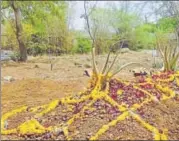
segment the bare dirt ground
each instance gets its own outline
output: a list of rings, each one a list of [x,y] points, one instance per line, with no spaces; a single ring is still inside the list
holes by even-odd
[[[86,87],[89,79],[90,78],[84,75],[84,71],[86,68],[90,69],[91,63],[91,55],[67,55],[63,56],[56,57],[56,62],[54,66],[52,72],[50,69],[50,65],[48,56],[34,57],[29,57],[28,63],[23,63],[7,62],[2,63],[2,75],[1,80],[5,76],[12,76],[16,80],[12,82],[6,82],[2,80],[1,82],[2,86],[2,113],[6,112],[17,107],[25,105],[30,106],[35,106],[40,104],[44,104],[54,99],[60,98],[72,93],[77,93],[84,90]],[[125,63],[132,62],[138,62],[143,64],[147,68],[151,68],[154,60],[152,54],[144,52],[137,52],[129,51],[131,52],[124,53],[120,55],[115,67],[117,68]],[[134,65],[122,71],[118,76],[123,79],[132,79],[132,74],[128,69],[139,67]],[[102,67],[102,65],[106,59],[106,55],[97,56],[97,62],[100,70]],[[114,55],[111,56],[110,63],[114,56]]]
[[[12,76],[16,81],[10,82],[2,81],[2,113],[15,109],[24,105],[31,107],[37,106],[48,103],[53,100],[58,99],[70,94],[75,94],[85,89],[88,83],[89,77],[84,75],[84,69],[91,69],[91,59],[90,55],[70,55],[66,56],[61,56],[56,58],[56,62],[52,71],[50,70],[50,66],[48,56],[36,57],[29,57],[28,63],[23,63],[7,62],[2,64],[2,79],[5,76]],[[129,140],[152,140],[154,136],[152,132],[143,127],[145,122],[151,124],[145,127],[151,128],[151,125],[157,129],[161,135],[165,130],[169,140],[175,140],[179,139],[178,133],[179,133],[178,119],[179,115],[178,111],[179,107],[179,99],[178,95],[176,97],[163,101],[157,103],[155,102],[148,103],[139,108],[134,114],[140,115],[141,119],[136,120],[133,116],[129,116],[124,119],[124,121],[118,123],[114,126],[109,127],[107,131],[98,137],[99,140],[111,139],[124,140],[128,139]],[[53,110],[42,117],[37,119],[39,123],[45,127],[54,126],[57,124],[65,123],[77,113],[84,118],[77,118],[68,128],[69,136],[74,139],[86,139],[88,140],[98,132],[103,130],[107,127],[108,123],[112,123],[116,117],[122,116],[125,112],[120,111],[108,101],[98,100],[93,103],[90,108],[83,111],[82,108],[90,103],[91,99],[86,99],[85,101],[70,105],[65,105],[58,103],[58,106]],[[116,68],[126,63],[133,62],[138,62],[145,65],[143,66],[148,70],[152,68],[153,60],[151,53],[129,51],[128,53],[121,54],[116,64]],[[16,134],[8,135],[3,135],[2,138],[7,140],[14,139],[32,139],[36,140],[53,139],[57,139],[62,140],[66,139],[66,135],[60,131],[55,131],[53,132],[45,133],[41,135],[36,134],[21,136]],[[143,101],[148,95],[143,94],[130,86],[127,86],[122,98],[114,100],[119,104],[126,101],[129,107],[134,104]],[[16,127],[20,124],[34,116],[34,113],[30,112],[27,109],[26,111],[9,118],[8,121],[8,125],[7,129],[11,129]],[[122,79],[129,80],[134,79],[132,72],[128,72],[131,69],[142,67],[134,65],[122,71],[117,77]],[[100,70],[101,69],[106,57],[105,55],[97,56],[97,62]],[[133,97],[137,94],[140,94],[140,97]],[[72,106],[72,110],[69,110],[68,106]],[[127,92],[130,87],[132,92]],[[117,81],[114,87],[119,85]],[[129,99],[125,100],[127,95]],[[104,129],[99,130],[102,126]],[[110,91],[110,95],[114,92]],[[160,62],[160,61],[157,57],[157,61]],[[177,94],[178,94],[177,88],[176,90]],[[114,58],[113,54],[112,58]]]

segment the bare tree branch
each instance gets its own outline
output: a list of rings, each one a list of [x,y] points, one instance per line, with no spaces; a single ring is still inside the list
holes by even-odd
[[[123,41],[119,49],[119,50],[116,55],[109,68],[105,75],[106,77],[111,70],[116,61],[117,58],[120,53],[121,49],[123,46],[124,41]],[[113,46],[120,42],[120,41],[117,42],[112,45]]]
[[[141,65],[142,67],[142,64],[140,63],[135,62],[132,62],[128,63],[120,67],[117,71],[112,74],[111,79],[113,77],[120,72],[120,71],[129,66],[132,65],[136,64],[137,65]],[[144,66],[144,65],[143,64],[143,66]]]
[[[89,17],[87,12],[86,1],[84,1],[84,6],[85,14],[85,18],[87,25],[88,32],[90,36],[94,43],[94,39],[91,33],[89,21]]]
[[[85,14],[85,18],[87,26],[88,32],[90,36],[90,37],[92,40],[92,57],[93,71],[97,76],[98,72],[98,71],[95,59],[95,39],[92,35],[89,22],[89,13],[88,15],[87,10],[86,1],[84,1],[84,6]]]
[[[97,5],[97,1],[96,1],[92,8],[91,9],[91,10],[88,14],[89,17],[93,11],[96,7]]]
[[[105,71],[108,64],[111,52],[111,49],[108,53],[106,61],[101,73],[104,74]]]

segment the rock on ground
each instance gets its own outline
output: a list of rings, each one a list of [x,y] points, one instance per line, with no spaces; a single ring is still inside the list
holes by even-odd
[[[14,81],[15,79],[11,76],[6,76],[2,78],[5,79],[3,80],[10,82]]]

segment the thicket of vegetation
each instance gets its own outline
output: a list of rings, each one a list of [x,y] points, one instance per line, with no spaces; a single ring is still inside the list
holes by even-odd
[[[27,54],[36,56],[37,55],[42,55],[48,53],[52,53],[56,55],[72,53],[81,53],[81,54],[90,52],[92,41],[87,32],[83,32],[69,28],[70,18],[74,16],[70,11],[74,5],[70,6],[71,2],[61,1],[23,1],[25,2],[17,1],[3,1],[2,4],[2,28],[3,32],[2,41],[2,48],[14,50],[20,53],[20,60],[25,61],[27,58]],[[96,53],[99,54],[108,52],[111,44],[117,41],[124,39],[127,41],[127,45],[131,50],[146,49],[151,49],[156,48],[157,43],[156,40],[156,34],[168,37],[169,33],[173,33],[177,32],[178,18],[177,4],[173,4],[172,2],[159,2],[153,3],[162,7],[160,9],[154,6],[154,14],[161,16],[155,23],[149,22],[145,19],[142,18],[142,8],[139,12],[130,10],[129,3],[120,1],[117,5],[109,5],[103,8],[94,5],[90,7],[91,11],[89,17],[89,21],[91,30],[91,34],[95,36],[95,45]],[[148,4],[146,2],[142,2],[136,9],[140,9],[140,7],[144,7]],[[80,17],[85,19],[84,14]],[[85,25],[84,29],[88,29]],[[164,16],[164,10],[166,14]],[[155,12],[160,10],[160,12]]]

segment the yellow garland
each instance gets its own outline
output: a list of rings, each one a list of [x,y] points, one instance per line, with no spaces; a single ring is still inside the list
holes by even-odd
[[[62,127],[63,130],[67,140],[71,139],[68,134],[68,127],[78,118],[82,118],[83,116],[82,112],[83,113],[86,109],[90,109],[93,107],[90,107],[95,101],[99,99],[103,99],[108,102],[112,105],[118,107],[119,110],[124,112],[114,120],[107,124],[102,126],[95,135],[91,137],[91,141],[96,139],[102,134],[106,132],[109,128],[109,127],[114,126],[116,125],[118,121],[124,120],[129,114],[129,112],[126,105],[124,104],[119,105],[116,101],[115,101],[108,95],[109,85],[108,83],[105,91],[100,91],[101,87],[101,82],[104,78],[104,76],[103,75],[99,75],[95,87],[89,95],[82,96],[80,99],[74,99],[70,96],[61,99],[61,103],[64,104],[72,104],[81,102],[90,99],[88,98],[92,98],[92,100],[88,105],[84,106],[80,112],[76,114],[70,119],[68,120],[66,125]],[[48,131],[52,131],[57,126],[45,128],[36,120],[35,119],[29,120],[21,124],[21,125],[14,129],[8,130],[4,130],[4,121],[8,119],[10,117],[14,115],[27,109],[27,107],[23,107],[18,109],[17,109],[5,114],[2,118],[1,121],[1,130],[2,128],[1,134],[10,134],[14,133],[27,134],[35,134],[35,133],[39,134],[44,133]],[[138,115],[132,112],[131,112],[132,116],[138,121],[146,128],[150,131],[154,133],[154,139],[157,140],[167,140],[167,138],[166,133],[160,134],[158,130],[154,127],[147,123]],[[169,94],[169,96],[163,95],[162,100],[168,99],[175,96],[175,95],[174,91],[173,91],[167,87],[162,87],[161,85],[152,83],[152,79],[151,78],[147,78],[146,80],[147,82],[139,84],[140,85],[149,84],[156,85],[156,88],[160,90],[164,93]],[[55,108],[56,108],[59,103],[59,100],[54,100],[56,101],[53,101],[49,104],[44,105],[35,107],[30,109],[31,112],[35,112],[40,108],[46,109],[36,115],[41,116],[42,116]],[[150,97],[146,98],[142,103],[138,104],[134,104],[130,109],[131,110],[129,111],[134,111],[152,100],[156,100],[156,97],[155,97],[148,92],[136,86],[133,87],[143,92]],[[179,87],[179,80],[177,77],[179,76],[179,72],[177,72],[173,75],[170,75],[170,78],[163,80],[165,79],[157,79],[158,82],[168,82],[173,81],[175,77],[176,79],[177,84]],[[118,81],[119,81],[126,85],[129,85],[129,83],[118,79]],[[123,92],[122,90],[118,90],[117,94],[121,95]],[[72,111],[72,107],[68,109]],[[82,95],[84,93],[82,93],[78,95]]]
[[[155,85],[157,86],[155,87],[164,93],[168,94],[170,96],[163,95],[162,100],[170,99],[171,98],[175,96],[175,92],[170,89],[171,88],[166,87],[162,87],[162,86],[158,84],[159,85]]]
[[[176,83],[178,87],[179,85],[179,79],[177,78],[176,77]]]
[[[73,104],[82,102],[90,98],[91,96],[92,95],[88,95],[84,96],[77,100],[78,99],[72,99],[69,97],[62,98],[61,101],[62,104]]]
[[[102,128],[100,128],[96,134],[89,139],[91,140],[97,140],[99,136],[106,132],[110,127],[114,126],[120,121],[124,120],[129,114],[129,112],[127,111],[125,112],[117,117],[118,118],[112,121],[106,125],[103,125]]]
[[[161,139],[161,135],[158,130],[158,129],[151,125],[147,123],[138,115],[132,112],[131,113],[131,114],[137,121],[141,123],[142,127],[143,126],[150,131],[154,133],[154,139],[156,140],[160,140]],[[162,137],[163,139],[163,137],[167,138],[166,135],[163,134]]]
[[[47,113],[54,109],[58,106],[59,102],[59,100],[55,100],[53,101],[48,105],[47,109],[44,110],[36,115],[37,116],[42,116]]]
[[[117,93],[118,95],[122,95],[123,91],[124,90],[118,90]]]
[[[175,75],[169,75],[171,76],[167,79],[157,79],[157,81],[162,82],[169,82],[173,81],[175,77],[173,76]]]
[[[15,128],[16,129],[5,130],[1,130],[1,135],[3,135],[16,134],[17,133],[17,129]]]
[[[167,136],[168,132],[168,129],[163,129],[164,132],[161,134],[161,140],[168,140]]]
[[[64,128],[63,126],[64,135],[65,135],[67,140],[70,140],[71,139],[68,134],[68,127],[73,123],[75,119],[80,118],[80,114],[86,110],[91,108],[90,107],[95,101],[96,100],[92,100],[90,103],[83,107],[81,111],[73,116],[72,118],[67,121],[67,124]]]
[[[19,113],[27,110],[27,106],[23,106],[23,107],[13,110],[3,115],[1,119],[1,127],[2,131],[4,128],[4,124],[5,120],[6,120],[10,117],[15,115]]]
[[[44,133],[50,130],[50,128],[44,128],[37,120],[33,119],[31,120],[29,120],[20,125],[17,129],[18,133],[23,134],[21,135],[28,134],[36,134],[34,133],[40,134]]]
[[[133,106],[129,109],[132,111],[134,111],[143,106],[143,105],[148,103],[152,101],[152,98],[149,98],[145,99],[141,104],[137,104],[131,105]]]
[[[30,108],[30,112],[36,113],[40,108],[43,109],[44,109],[49,105],[47,104],[44,105]]]
[[[124,106],[120,105],[109,96],[107,95],[103,98],[112,105],[115,106],[117,106],[120,111],[126,111],[126,108]]]
[[[141,91],[145,94],[149,96],[151,99],[152,97],[152,100],[156,101],[157,100],[156,97],[151,94],[145,90],[142,89],[136,86],[134,86],[134,88],[139,90],[140,91]]]

